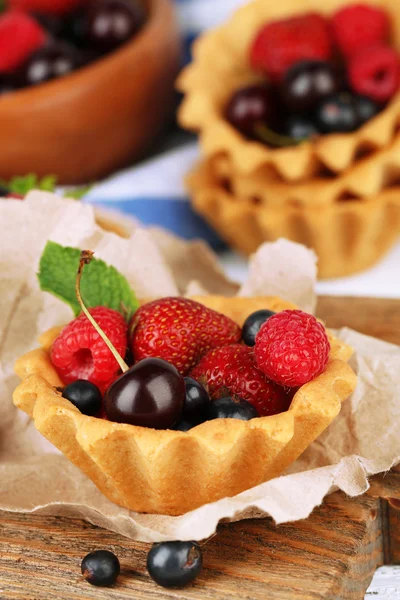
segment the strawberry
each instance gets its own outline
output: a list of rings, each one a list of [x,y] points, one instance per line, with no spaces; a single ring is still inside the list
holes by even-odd
[[[253,69],[264,73],[274,81],[279,82],[291,66],[298,62],[306,59],[327,60],[332,56],[332,41],[328,23],[322,16],[316,13],[307,13],[303,15],[269,23],[258,32],[250,51],[250,62]]]
[[[8,4],[11,9],[15,9],[27,12],[31,12],[47,14],[52,14],[61,16],[73,11],[86,1],[84,0],[8,0]]]
[[[28,15],[14,11],[9,11],[0,16],[0,73],[6,73],[11,72],[19,67],[37,50],[43,46],[47,38],[47,34],[34,18]]]
[[[174,297],[168,297],[145,304],[135,313],[131,325],[132,338],[131,347],[135,361],[141,360],[148,357],[156,357],[161,358],[171,363],[183,374],[187,374],[190,370],[208,350],[227,344],[239,342],[241,334],[240,327],[229,318],[190,299]]]
[[[213,400],[227,395],[234,395],[246,400],[256,408],[261,416],[273,415],[287,410],[292,396],[288,395],[285,389],[270,381],[257,367],[255,362],[254,349],[250,347],[238,344],[232,344],[212,350],[205,355],[191,373],[191,377],[208,385],[209,393]]]

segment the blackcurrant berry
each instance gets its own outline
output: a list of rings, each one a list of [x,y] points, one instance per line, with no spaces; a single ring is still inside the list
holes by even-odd
[[[297,115],[293,115],[288,117],[286,122],[285,127],[284,133],[289,137],[293,138],[297,140],[308,139],[320,135],[320,133],[313,121],[305,116]]]
[[[206,410],[210,401],[209,395],[201,384],[191,377],[184,377],[186,394],[183,409],[183,419],[193,423],[199,423],[203,421]]]
[[[301,112],[308,111],[313,108],[325,98],[330,96],[340,90],[340,80],[335,70],[329,62],[309,60],[297,63],[289,69],[285,77],[282,87],[282,95],[285,103],[289,110],[296,113]]]
[[[343,133],[355,131],[359,124],[359,119],[356,105],[353,94],[345,92],[331,97],[321,103],[316,111],[316,122],[319,129],[325,133]]]
[[[168,588],[180,588],[185,586],[192,582],[200,572],[202,568],[202,554],[200,546],[195,542],[176,542],[166,542],[153,545],[147,557],[147,567],[150,577],[159,585]]]
[[[364,96],[355,96],[355,105],[359,121],[360,126],[367,122],[378,114],[382,107],[372,100]]]
[[[248,316],[242,327],[242,338],[244,342],[247,346],[254,346],[256,337],[261,327],[269,318],[276,313],[270,310],[264,309],[255,312]]]
[[[110,586],[115,583],[120,572],[120,564],[118,559],[112,552],[105,550],[97,550],[86,555],[82,561],[81,566],[82,576],[91,584],[97,586]]]
[[[215,400],[210,403],[207,413],[207,420],[221,419],[225,419],[227,418],[247,421],[259,416],[257,409],[250,403],[244,400],[235,400],[229,397],[228,397]]]
[[[50,43],[34,53],[22,67],[18,71],[15,78],[18,86],[23,87],[40,84],[55,78],[64,76],[81,66],[81,59],[79,54],[76,49],[64,43],[58,42],[50,42]]]
[[[106,52],[113,50],[133,37],[140,29],[144,23],[145,19],[145,15],[144,4],[139,0],[98,0],[89,5],[83,27],[87,42],[90,47]]]
[[[102,404],[102,396],[98,387],[92,383],[86,380],[76,380],[64,388],[62,395],[65,398],[75,405],[83,414],[91,416],[96,416],[100,411]]]

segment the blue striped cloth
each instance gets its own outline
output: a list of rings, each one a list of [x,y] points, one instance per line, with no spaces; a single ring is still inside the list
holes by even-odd
[[[168,136],[159,152],[152,158],[116,174],[106,180],[95,185],[84,200],[104,208],[110,208],[131,215],[147,225],[161,226],[187,239],[203,238],[215,248],[223,246],[219,239],[203,220],[192,211],[188,197],[183,185],[183,178],[197,160],[198,156],[197,142],[175,129]],[[245,0],[175,0],[181,26],[182,35],[185,41],[185,54],[183,62],[190,61],[190,46],[199,33],[224,21],[235,8]]]

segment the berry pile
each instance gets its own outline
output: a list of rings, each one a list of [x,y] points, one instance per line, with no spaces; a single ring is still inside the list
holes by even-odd
[[[171,429],[187,431],[206,421],[223,418],[246,420],[280,413],[288,409],[296,389],[322,373],[328,361],[330,346],[324,327],[312,316],[299,310],[288,310],[278,313],[267,310],[260,310],[250,315],[241,328],[229,318],[190,299],[169,297],[145,304],[137,310],[128,324],[120,312],[103,306],[87,309],[82,300],[79,289],[83,269],[93,258],[91,252],[82,252],[77,278],[77,299],[83,312],[64,328],[53,343],[50,354],[53,365],[66,385],[61,394],[76,406],[83,414],[105,418],[111,421],[156,429]]]
[[[303,15],[269,23],[261,28],[251,46],[249,60],[252,69],[266,77],[266,81],[237,90],[227,103],[224,116],[243,136],[274,146],[292,145],[307,139],[312,139],[322,134],[353,132],[377,114],[400,88],[400,54],[389,45],[390,31],[390,17],[383,8],[362,4],[345,6],[334,14],[330,21],[316,13],[307,13]]]
[[[65,75],[96,60],[113,51],[132,38],[141,28],[145,21],[145,9],[141,0],[6,0],[4,13],[0,14],[0,94],[8,93],[14,90],[42,83]]]

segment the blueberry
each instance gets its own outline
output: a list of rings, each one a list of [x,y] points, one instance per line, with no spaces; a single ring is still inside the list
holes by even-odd
[[[292,116],[288,118],[285,125],[285,129],[284,133],[289,137],[296,139],[308,139],[315,136],[319,135],[320,133],[314,122],[310,119],[304,116],[300,116]]]
[[[235,400],[229,397],[226,397],[215,400],[210,403],[207,416],[209,420],[229,418],[247,421],[259,416],[257,409],[250,403],[244,400]]]
[[[110,586],[114,584],[120,572],[120,564],[118,559],[112,552],[105,550],[97,550],[86,555],[82,561],[81,566],[82,576],[91,584],[97,586]]]
[[[184,377],[186,393],[183,411],[183,419],[192,423],[196,423],[197,424],[203,421],[205,413],[210,401],[209,395],[203,386],[196,380],[190,377]]]
[[[339,132],[343,133],[355,131],[359,124],[359,119],[355,99],[353,95],[349,93],[342,93],[331,97],[320,104],[316,112],[316,122],[319,129],[325,133],[332,133]]]
[[[102,405],[102,396],[98,387],[89,381],[83,380],[76,380],[76,381],[66,386],[63,391],[62,396],[72,403],[85,415],[94,416],[98,414]]]
[[[247,346],[254,346],[257,334],[262,326],[269,318],[275,314],[272,310],[263,309],[255,312],[248,316],[242,328],[242,338],[244,342]]]
[[[365,123],[371,119],[379,113],[381,109],[381,107],[371,99],[364,96],[355,96],[355,104],[358,115],[359,123],[361,125]]]
[[[200,546],[195,542],[166,542],[153,545],[147,557],[147,569],[152,579],[159,585],[168,588],[178,588],[186,586],[195,579],[202,569],[202,554]]]
[[[297,113],[311,110],[323,99],[337,92],[340,87],[340,80],[336,71],[330,63],[324,61],[306,60],[297,63],[288,70],[282,85],[282,96],[287,107],[293,112]]]
[[[64,76],[81,66],[81,58],[77,50],[67,44],[61,42],[51,41],[45,46],[32,54],[25,64],[17,71],[15,79],[18,86],[23,87],[40,84],[55,78]]]

